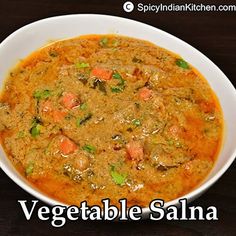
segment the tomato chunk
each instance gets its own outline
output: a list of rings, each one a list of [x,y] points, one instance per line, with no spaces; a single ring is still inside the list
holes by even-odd
[[[67,155],[72,153],[76,151],[78,147],[73,141],[66,137],[62,137],[60,141],[60,151],[63,155]]]
[[[103,80],[110,80],[112,76],[113,72],[113,71],[108,69],[97,67],[95,68],[91,71],[91,73],[92,75],[97,77]]]
[[[70,109],[71,109],[79,105],[80,103],[78,98],[79,97],[74,94],[69,92],[67,93],[63,93],[62,100],[62,104],[63,104],[65,108]]]
[[[132,141],[130,142],[126,145],[126,149],[128,156],[131,160],[135,160],[138,161],[143,160],[144,156],[143,147],[140,142],[136,141]]]
[[[54,122],[59,122],[64,119],[65,115],[66,117],[66,112],[60,111],[58,110],[54,110],[52,113],[53,118]]]
[[[144,87],[139,90],[139,95],[140,99],[144,100],[145,101],[149,100],[151,98],[152,94],[152,90],[151,90],[146,87]]]
[[[215,108],[215,104],[212,102],[210,102],[202,100],[199,105],[201,109],[204,113],[209,113],[213,112]]]

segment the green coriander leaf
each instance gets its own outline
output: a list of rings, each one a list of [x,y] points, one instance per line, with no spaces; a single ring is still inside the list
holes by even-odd
[[[94,154],[96,152],[96,148],[94,146],[90,145],[84,145],[82,148],[83,150],[88,152],[89,153]]]
[[[134,119],[132,122],[132,124],[138,127],[139,126],[141,126],[141,121],[138,119]]]
[[[87,104],[86,103],[82,103],[80,106],[80,110],[86,110],[87,108]]]
[[[31,136],[35,138],[36,137],[40,134],[40,131],[42,127],[42,125],[38,124],[36,124],[36,125],[32,127],[30,131],[31,135]]]
[[[33,95],[33,97],[39,101],[40,100],[45,99],[51,96],[52,95],[50,90],[38,90],[40,91],[35,91]]]
[[[81,68],[86,68],[90,67],[89,63],[82,62],[80,63],[76,63],[75,66],[80,69]]]
[[[106,38],[102,38],[99,42],[100,46],[105,47],[106,47],[108,43],[108,39]]]
[[[184,69],[189,69],[190,68],[188,64],[185,60],[181,59],[177,59],[176,61],[176,65]]]
[[[111,87],[111,91],[114,93],[119,93],[123,91],[124,89],[121,87]]]
[[[118,185],[124,185],[127,177],[127,174],[123,174],[119,173],[115,170],[115,166],[113,165],[111,165],[110,174],[112,178],[113,181]]]
[[[32,162],[30,162],[27,166],[25,170],[26,175],[29,175],[33,173],[34,167],[34,163]]]

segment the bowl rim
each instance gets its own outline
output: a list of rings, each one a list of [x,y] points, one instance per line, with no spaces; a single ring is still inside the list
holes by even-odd
[[[214,67],[217,72],[224,80],[227,85],[233,92],[236,100],[236,91],[232,83],[217,65],[210,60],[207,56],[202,53],[197,49],[178,37],[158,28],[142,22],[135,20],[123,17],[103,14],[64,14],[66,15],[61,15],[49,17],[35,21],[24,26],[18,29],[5,38],[0,44],[0,52],[5,46],[8,42],[18,34],[23,32],[40,23],[46,23],[46,22],[69,18],[78,17],[84,18],[89,17],[107,18],[107,20],[111,19],[115,19],[119,21],[130,22],[141,26],[149,29],[158,33],[158,32],[165,36],[177,41],[186,47],[187,47],[196,52],[200,56],[204,56],[208,63],[209,63]],[[223,175],[233,162],[236,157],[236,145],[232,154],[229,158],[217,172],[210,179],[196,187],[193,190],[186,194],[173,200],[166,202],[164,206],[165,208],[171,205],[178,205],[178,200],[185,198],[189,200],[189,202],[199,196],[204,192],[211,186]],[[35,188],[29,183],[18,177],[20,174],[15,169],[16,176],[13,171],[4,164],[0,157],[0,166],[5,173],[19,186],[33,196],[41,200],[51,206],[56,205],[69,206],[62,202],[56,200],[45,194],[41,191]],[[149,207],[142,207],[142,214],[146,214],[150,213]],[[3,150],[4,155],[7,156]]]

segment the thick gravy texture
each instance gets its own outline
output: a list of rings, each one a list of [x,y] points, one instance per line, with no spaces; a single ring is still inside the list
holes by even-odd
[[[0,100],[0,122],[1,142],[5,151],[18,170],[37,188],[48,195],[67,204],[78,204],[86,199],[89,204],[101,204],[101,199],[110,197],[111,203],[117,205],[120,198],[127,198],[129,206],[135,204],[146,207],[152,199],[158,198],[169,201],[187,193],[202,181],[213,167],[221,143],[223,126],[221,109],[213,92],[204,78],[190,65],[179,56],[145,41],[116,35],[90,35],[56,42],[37,51],[19,63],[11,72],[6,81]]]

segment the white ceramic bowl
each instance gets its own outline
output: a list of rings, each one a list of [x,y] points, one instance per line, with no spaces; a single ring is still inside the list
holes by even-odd
[[[68,38],[86,34],[102,34],[115,33],[147,40],[157,45],[179,54],[187,61],[199,70],[206,78],[218,97],[223,110],[226,128],[225,131],[224,143],[219,155],[217,162],[213,169],[203,183],[194,190],[183,197],[191,201],[199,196],[221,177],[233,161],[236,155],[236,91],[230,82],[224,74],[216,65],[200,52],[185,42],[163,31],[148,25],[135,21],[118,17],[102,15],[86,14],[80,15],[71,15],[54,17],[41,20],[28,25],[16,31],[4,40],[0,45],[0,81],[1,87],[10,68],[20,59],[25,57],[35,50],[43,46],[50,40],[56,40]],[[35,197],[51,205],[58,205],[60,203],[33,188],[23,177],[18,174],[4,153],[2,149],[0,151],[0,165],[3,170],[13,181]],[[178,198],[165,205],[178,204]],[[148,214],[148,208],[143,209],[144,215]]]

